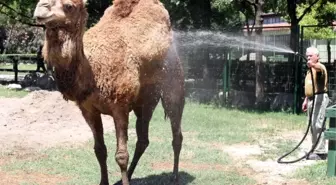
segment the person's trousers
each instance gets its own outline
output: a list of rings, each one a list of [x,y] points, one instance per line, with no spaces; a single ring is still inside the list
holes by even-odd
[[[321,132],[322,134],[318,143],[314,151],[314,153],[319,154],[325,154],[326,152],[326,145],[325,147],[326,142],[324,138],[324,134],[323,132],[325,128],[322,128],[325,121],[326,121],[325,116],[326,109],[328,105],[329,101],[329,98],[327,93],[323,93],[325,94],[316,94],[315,97],[314,107],[312,116],[311,129],[310,127],[312,139],[312,145],[313,147],[316,142]],[[313,99],[309,99],[308,102],[308,122],[309,120],[310,114],[312,110],[313,105]]]

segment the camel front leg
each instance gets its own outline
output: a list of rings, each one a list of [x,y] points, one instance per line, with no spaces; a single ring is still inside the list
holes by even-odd
[[[108,180],[108,176],[106,160],[107,158],[107,150],[104,141],[104,134],[101,117],[100,113],[97,111],[91,110],[89,111],[84,108],[80,107],[80,108],[82,112],[83,116],[90,127],[92,131],[94,139],[94,150],[98,161],[100,166],[101,174],[101,178],[100,185],[107,185],[109,184]]]
[[[125,185],[129,185],[129,180],[127,176],[127,168],[129,157],[128,150],[127,150],[128,130],[128,121],[129,109],[127,108],[115,108],[113,111],[113,116],[115,125],[115,129],[117,142],[117,149],[115,155],[115,159],[119,166],[121,171],[122,179],[122,184]]]

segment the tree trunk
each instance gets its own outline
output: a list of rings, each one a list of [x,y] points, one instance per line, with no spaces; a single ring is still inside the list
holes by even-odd
[[[287,0],[287,11],[290,18],[291,27],[290,30],[291,30],[290,37],[290,47],[295,53],[298,49],[297,47],[298,43],[299,33],[298,22],[299,24],[298,19],[296,13],[296,9],[297,5],[296,5],[295,1],[289,0]]]
[[[206,28],[204,29],[210,30],[211,26],[211,19],[210,21],[211,15],[211,4],[210,0],[198,0],[199,4],[200,2],[200,7],[203,7],[203,11],[198,15],[201,15],[201,27]],[[215,80],[210,78],[210,72],[209,68],[211,68],[211,66],[209,66],[209,59],[210,61],[209,52],[209,47],[206,47],[205,50],[204,56],[205,58],[204,63],[205,61],[203,77],[204,78],[204,82],[210,86],[210,87],[207,88],[211,88],[211,81],[213,80]]]
[[[256,99],[255,103],[257,106],[261,104],[264,99],[265,95],[264,88],[264,79],[265,75],[264,64],[262,58],[262,50],[257,50],[255,51],[256,55],[255,61],[256,75],[255,95]],[[255,17],[256,23],[255,22],[256,28],[256,42],[259,43],[263,43],[262,33],[262,29],[263,21],[261,16],[263,12],[263,6],[264,2],[261,0],[256,0],[256,19]]]
[[[9,32],[7,39],[7,43],[4,47],[3,55],[4,54],[6,54],[8,49],[8,45],[9,46],[13,35],[12,35],[14,28],[15,30],[15,25],[17,24],[12,24],[12,25]]]
[[[298,50],[299,38],[298,40],[299,36],[299,27],[297,21],[298,20],[292,20],[291,22],[291,26],[290,30],[291,28],[290,39],[290,48],[295,52],[299,51]],[[291,54],[290,56],[292,56]]]
[[[254,25],[250,28],[251,27],[247,26],[247,29],[248,39],[251,39],[252,37],[253,29],[255,25]],[[252,53],[252,49],[251,51],[250,47],[247,47],[246,52],[247,56],[246,61],[249,62],[250,60],[250,54]],[[248,26],[248,21],[247,20],[246,23]],[[245,18],[248,19],[248,17]]]

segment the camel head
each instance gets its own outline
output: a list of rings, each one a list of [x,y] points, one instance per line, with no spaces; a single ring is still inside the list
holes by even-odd
[[[46,25],[47,29],[49,27],[61,27],[74,26],[76,25],[84,19],[86,20],[86,15],[87,15],[85,7],[86,0],[39,0],[38,4],[36,6],[34,13],[34,18],[36,18],[37,22],[41,23]]]

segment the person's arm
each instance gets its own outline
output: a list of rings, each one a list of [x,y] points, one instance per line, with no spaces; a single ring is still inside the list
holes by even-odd
[[[313,68],[317,71],[319,72],[322,71],[323,68],[322,67],[319,63],[315,63],[308,61],[308,66]]]

